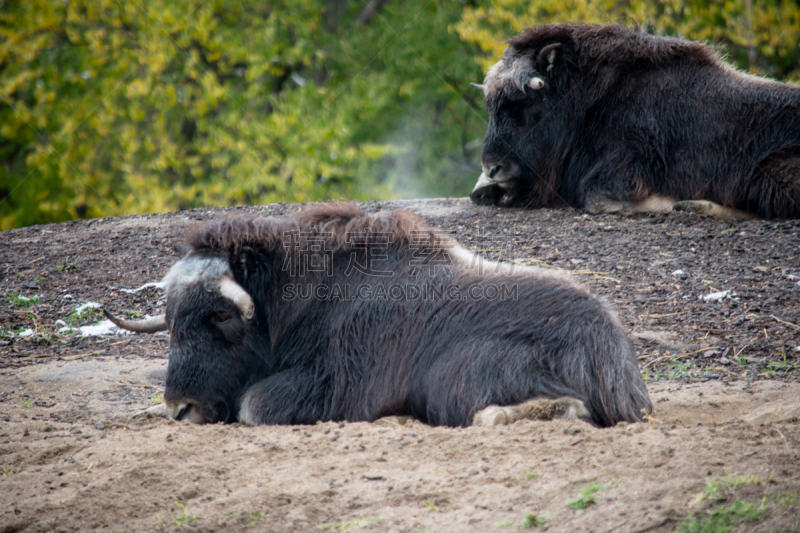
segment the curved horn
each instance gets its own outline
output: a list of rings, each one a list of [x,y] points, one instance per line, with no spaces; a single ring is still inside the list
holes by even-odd
[[[535,90],[539,90],[543,88],[544,86],[544,81],[539,77],[533,77],[529,80],[528,84],[531,88]]]
[[[221,278],[219,288],[222,295],[232,301],[239,309],[245,318],[249,320],[254,316],[254,303],[250,296],[239,284],[229,277],[225,276]]]
[[[484,84],[470,83],[471,86],[482,91],[485,91],[485,86]]]
[[[159,331],[163,331],[168,329],[165,315],[160,315],[142,320],[127,320],[116,317],[105,309],[102,311],[109,320],[120,328],[135,332],[144,333],[154,333]]]

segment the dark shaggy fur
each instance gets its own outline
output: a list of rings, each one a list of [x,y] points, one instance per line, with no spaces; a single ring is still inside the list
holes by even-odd
[[[240,316],[231,317],[232,304],[203,285],[188,288],[176,301],[168,301],[167,317],[172,337],[166,396],[199,404],[206,421],[233,420],[246,409],[249,423],[282,424],[313,423],[319,420],[370,421],[386,415],[409,415],[432,425],[468,426],[477,411],[491,405],[514,405],[533,398],[573,397],[584,401],[594,423],[601,426],[641,420],[650,403],[631,344],[609,306],[564,277],[533,269],[505,275],[480,273],[454,252],[455,241],[432,231],[415,214],[403,210],[369,216],[353,205],[327,205],[285,218],[227,218],[206,223],[188,239],[192,249],[183,262],[199,257],[225,258],[236,281],[252,296],[257,311],[249,323]],[[303,278],[293,274],[286,260],[301,258],[313,244],[322,242],[331,255],[333,272],[306,272]],[[435,296],[422,299],[356,298],[356,287],[384,287],[433,286]],[[301,289],[293,289],[287,299],[287,286],[350,286],[351,300],[300,298]],[[365,253],[386,258],[374,267],[392,274],[384,277],[347,270],[354,258],[363,259]],[[510,298],[464,300],[471,286],[482,290],[489,284],[507,287]],[[424,263],[437,255],[452,254],[451,261],[432,273]],[[362,236],[348,243],[347,234]]]
[[[605,201],[640,202],[654,194],[680,200],[708,200],[767,218],[800,218],[800,88],[739,73],[722,62],[708,46],[673,38],[655,37],[618,25],[591,25],[568,23],[531,27],[512,39],[504,61],[524,66],[545,82],[542,90],[522,89],[491,71],[487,77],[486,102],[491,117],[482,155],[485,170],[503,167],[514,173],[512,185],[504,190],[488,187],[472,199],[502,205],[537,207],[564,204],[586,208]],[[553,63],[542,49],[556,44]]]

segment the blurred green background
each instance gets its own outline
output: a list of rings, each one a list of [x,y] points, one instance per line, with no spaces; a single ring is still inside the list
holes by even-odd
[[[505,40],[526,26],[554,21],[622,22],[650,32],[712,42],[740,69],[788,81],[800,80],[800,8],[793,2],[738,0],[723,1],[439,0],[171,0],[0,0],[0,229],[71,219],[165,211],[195,207],[351,198],[356,200],[466,195],[477,178],[486,117],[481,94],[470,87],[502,53]]]

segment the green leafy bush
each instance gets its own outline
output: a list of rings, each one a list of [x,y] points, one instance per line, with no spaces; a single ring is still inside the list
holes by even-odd
[[[481,141],[487,125],[481,94],[470,87],[502,53],[506,39],[531,24],[570,20],[637,23],[650,32],[718,43],[741,69],[789,80],[800,80],[800,8],[795,3],[770,0],[756,4],[744,0],[718,1],[462,0],[387,2],[375,13],[365,11],[366,1],[328,0],[154,0],[150,2],[4,0],[0,16],[0,229],[72,219],[212,206],[350,198],[359,200],[430,196],[464,196],[478,175]]]

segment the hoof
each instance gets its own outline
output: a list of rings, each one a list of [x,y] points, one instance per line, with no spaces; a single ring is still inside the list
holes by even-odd
[[[559,418],[567,420],[582,420],[587,421],[591,420],[590,414],[583,401],[574,398],[564,397],[555,401],[555,413],[553,418]]]
[[[497,406],[490,406],[478,412],[474,417],[472,426],[492,426],[505,425],[508,423],[506,411],[502,408]]]

